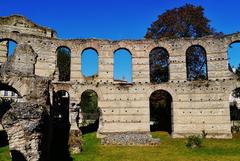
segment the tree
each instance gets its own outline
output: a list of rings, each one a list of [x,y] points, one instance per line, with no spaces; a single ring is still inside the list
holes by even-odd
[[[187,72],[187,79],[191,81],[194,80],[206,80],[207,78],[207,62],[206,53],[203,47],[202,47],[198,45],[194,45],[190,47],[189,47],[186,52],[186,56]]]
[[[200,6],[196,6],[189,4],[187,4],[181,7],[168,10],[161,15],[160,15],[156,21],[152,23],[145,36],[145,38],[150,39],[157,39],[165,37],[172,38],[176,38],[187,37],[196,38],[212,34],[216,34],[213,28],[210,27],[209,23],[210,21],[204,15],[204,8]]]
[[[165,49],[161,48],[156,48],[152,50],[149,56],[150,72],[150,79],[151,83],[158,83],[167,82],[169,79],[169,57],[168,53]]]
[[[99,115],[98,101],[98,97],[96,93],[97,92],[95,92],[91,90],[86,90],[81,96],[81,103],[80,101],[81,112],[85,115],[83,116],[84,118],[82,119],[87,120],[93,120],[91,119],[95,120],[98,119]]]
[[[59,72],[59,81],[69,81],[70,79],[70,69],[71,57],[71,53],[69,49],[65,47],[60,47],[57,51],[57,65]]]

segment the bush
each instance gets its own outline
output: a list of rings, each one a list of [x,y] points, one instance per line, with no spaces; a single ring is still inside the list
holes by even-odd
[[[186,146],[189,148],[198,148],[202,146],[202,138],[200,136],[192,135],[188,137],[187,136],[187,141]]]
[[[240,126],[239,125],[235,125],[231,127],[231,132],[234,133],[240,133]]]

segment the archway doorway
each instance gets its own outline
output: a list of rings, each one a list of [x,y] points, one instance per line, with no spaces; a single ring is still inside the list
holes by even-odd
[[[239,131],[240,115],[240,88],[237,88],[233,90],[229,97],[229,99],[230,107],[229,105],[230,111],[230,115],[231,125],[231,129],[232,133],[238,133]]]
[[[50,137],[51,135],[49,147],[50,145],[50,160],[69,160],[70,157],[68,144],[69,136],[70,125],[69,120],[69,105],[70,97],[68,92],[63,90],[59,90],[61,91],[54,92],[53,95],[53,105],[50,112],[51,118]]]
[[[151,94],[149,102],[150,102],[150,130],[153,131],[165,131],[171,134],[172,130],[172,97],[167,91],[163,90],[158,90],[156,91],[155,91]]]
[[[2,124],[2,119],[5,113],[7,113],[10,108],[12,108],[11,104],[18,101],[19,95],[20,95],[18,91],[13,87],[8,85],[9,84],[1,83],[0,84],[0,147],[4,147],[4,146],[8,145],[8,137],[6,132]]]
[[[68,124],[69,124],[69,104],[70,98],[68,92],[64,91],[65,90],[61,90],[54,93],[53,98],[54,96],[53,101],[53,108],[51,112],[52,117],[54,120],[54,121],[63,123]]]
[[[81,124],[80,128],[82,133],[85,134],[90,132],[94,132],[98,130],[99,123],[99,119],[100,113],[98,105],[98,97],[97,93],[93,90],[87,89],[89,90],[86,90],[82,93],[81,98],[80,106],[81,112]]]

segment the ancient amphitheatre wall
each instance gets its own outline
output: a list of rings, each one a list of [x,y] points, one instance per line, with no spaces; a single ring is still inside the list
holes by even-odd
[[[232,90],[239,86],[239,83],[233,75],[228,69],[228,65],[227,50],[230,43],[240,40],[240,33],[219,37],[215,37],[211,36],[198,39],[164,39],[156,41],[152,40],[127,40],[117,41],[93,39],[82,39],[66,40],[58,39],[50,33],[56,33],[52,30],[34,25],[28,25],[33,23],[21,17],[21,27],[12,26],[17,23],[0,24],[0,38],[13,40],[20,44],[26,44],[31,45],[33,49],[38,55],[35,67],[35,74],[39,76],[48,77],[52,78],[52,91],[66,90],[70,95],[70,121],[72,129],[76,128],[74,107],[71,107],[73,103],[79,103],[83,92],[88,89],[94,90],[98,95],[98,104],[101,109],[102,115],[98,131],[99,136],[118,133],[142,133],[149,134],[150,130],[149,98],[152,92],[160,89],[169,92],[173,98],[172,107],[172,137],[182,137],[191,134],[201,133],[203,130],[208,133],[207,137],[226,138],[231,138],[231,134],[229,104],[229,96]],[[207,58],[208,80],[204,81],[187,81],[186,70],[186,50],[193,45],[200,45],[206,50]],[[170,73],[170,81],[160,84],[151,84],[149,76],[149,52],[156,47],[163,47],[168,51],[170,63],[169,67]],[[128,49],[132,55],[132,84],[124,85],[116,83],[113,78],[114,62],[113,63],[114,51],[120,48]],[[98,77],[91,81],[85,79],[81,72],[81,52],[87,48],[92,48],[97,51],[99,60],[98,69]],[[68,47],[71,51],[71,81],[63,82],[58,81],[56,63],[56,49],[61,46]],[[17,22],[18,18],[15,16],[10,17],[6,17],[11,22]],[[0,58],[6,57],[4,52],[0,52]],[[21,92],[21,87],[14,87]]]

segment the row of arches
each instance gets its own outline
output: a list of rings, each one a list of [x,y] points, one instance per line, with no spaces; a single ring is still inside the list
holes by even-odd
[[[121,48],[114,52],[114,80],[123,80],[128,82],[132,82],[132,56],[129,50]],[[93,48],[87,48],[82,51],[81,58],[82,56],[81,63],[81,71],[84,77],[97,77],[98,75],[98,63],[99,65],[98,56],[98,51]],[[71,69],[70,65],[71,59],[71,50],[67,47],[63,46],[58,48],[56,52],[57,54],[57,65],[59,72],[59,81],[69,81],[70,79],[70,73]]]
[[[191,45],[186,51],[186,64],[187,80],[204,80],[208,79],[207,62],[207,54],[205,50],[202,46],[198,45]],[[170,73],[169,66],[170,63],[168,51],[164,48],[160,47],[156,47],[149,53],[150,83],[159,83],[166,82],[170,79],[169,71]],[[132,82],[132,54],[128,49],[124,48],[119,48],[114,53],[114,80],[120,80],[128,82]],[[82,51],[81,67],[81,71],[84,77],[98,77],[98,53],[96,49],[92,48],[87,48]],[[71,49],[65,46],[61,46],[56,49],[57,59],[57,65],[59,72],[59,81],[69,81],[71,72]],[[0,62],[1,64],[10,59],[17,45],[17,42],[11,39],[0,39]],[[228,50],[229,70],[235,73],[240,71],[239,61],[237,53],[240,49],[240,42],[237,41],[230,44]]]
[[[187,76],[187,80],[196,80],[203,79],[203,80],[207,79],[207,63],[206,52],[204,48],[198,45],[195,45],[188,48],[186,52]],[[167,82],[169,79],[169,65],[170,63],[169,58],[169,54],[167,50],[161,47],[157,47],[152,50],[149,55],[150,73],[150,79],[151,83],[158,83]],[[129,50],[123,48],[119,48],[114,53],[114,80],[119,80],[123,81],[132,82],[132,55]],[[98,54],[96,50],[92,48],[88,48],[84,50],[83,49],[81,62],[82,68],[81,70],[84,77],[97,76],[98,72]],[[71,52],[69,48],[63,46],[58,48],[56,52],[57,52],[57,66],[59,70],[59,81],[70,81],[70,70]]]
[[[172,132],[172,97],[170,93],[164,90],[157,90],[151,93],[149,98],[150,118],[150,127],[151,131],[166,131],[170,133]],[[78,115],[75,121],[78,125],[80,119],[82,124],[79,126],[84,134],[85,133],[91,131],[97,131],[99,122],[100,110],[98,106],[98,93],[91,89],[86,89],[81,95],[81,100],[79,104],[78,103],[79,108]],[[53,93],[53,106],[51,112],[52,119],[61,126],[69,123],[69,116],[70,96],[68,92],[64,90],[61,90]],[[86,122],[82,122],[83,120]]]
[[[173,107],[173,97],[169,92],[165,90],[159,89],[160,90],[153,91],[150,96],[149,99],[150,122],[149,127],[150,125],[150,131],[163,131],[167,132],[171,134],[173,130],[173,111],[172,113]],[[97,131],[99,124],[100,109],[98,106],[98,94],[94,90],[88,89],[82,93],[81,98],[81,102],[79,103],[81,115],[79,119],[85,118],[86,123],[80,126],[83,133]],[[57,110],[58,116],[62,115],[63,117],[54,117],[68,122],[69,114],[68,110],[69,106],[70,95],[65,91],[59,91],[55,93],[59,96],[60,103],[55,110]],[[239,103],[239,96],[233,96],[235,100],[232,100],[232,96],[235,90],[230,94],[231,96],[229,102],[230,117],[231,121],[240,120],[240,110],[237,104]],[[63,106],[62,102],[66,101],[66,105]]]

